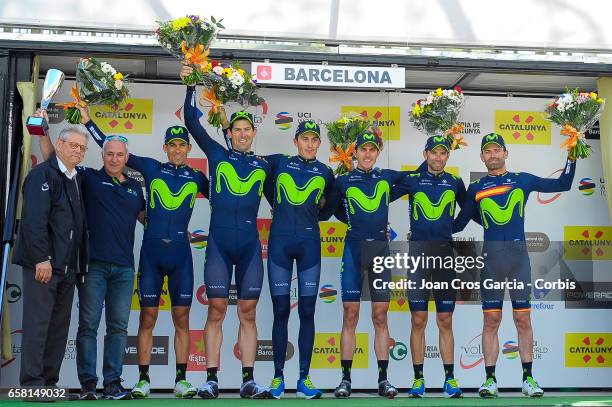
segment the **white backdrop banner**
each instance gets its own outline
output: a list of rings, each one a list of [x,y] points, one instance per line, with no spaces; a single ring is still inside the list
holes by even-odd
[[[334,120],[344,113],[354,112],[365,115],[378,122],[386,141],[377,165],[383,168],[410,169],[420,164],[426,136],[413,129],[408,122],[408,113],[419,95],[399,93],[364,93],[340,91],[266,89],[261,92],[267,103],[252,109],[258,128],[254,149],[257,154],[285,153],[294,155],[293,134],[299,121],[310,119],[321,123]],[[534,374],[543,387],[609,387],[612,382],[612,310],[567,308],[563,302],[534,301],[532,314],[534,333]],[[447,170],[457,173],[468,183],[486,171],[479,157],[480,138],[493,130],[502,133],[507,140],[509,152],[508,166],[511,171],[525,171],[541,176],[557,177],[565,159],[558,128],[545,121],[540,113],[548,101],[544,99],[470,96],[467,100],[462,118],[469,147],[452,153]],[[588,140],[594,149],[591,157],[579,162],[571,191],[561,194],[532,194],[526,209],[526,231],[545,234],[551,241],[600,239],[604,250],[612,251],[612,229],[607,210],[599,140]],[[118,114],[92,108],[92,117],[106,134],[123,134],[128,136],[132,153],[166,160],[162,147],[164,130],[169,126],[181,124],[185,87],[172,85],[131,84],[131,102]],[[339,336],[342,320],[342,306],[340,296],[340,259],[346,227],[333,219],[321,224],[322,269],[320,293],[316,311],[316,335],[311,374],[316,385],[325,388],[335,387],[339,381]],[[195,294],[190,318],[191,338],[188,379],[198,384],[204,382],[206,363],[204,353],[203,328],[208,308],[202,274],[210,214],[208,200],[198,198],[189,227],[195,271]],[[482,313],[479,305],[458,304],[454,321],[456,376],[463,387],[478,387],[485,377],[481,343]],[[389,375],[395,385],[408,388],[412,381],[409,346],[410,316],[405,297],[399,296],[390,304],[391,359]],[[169,299],[164,289],[161,310],[154,333],[154,354],[151,367],[152,387],[173,388],[174,373],[173,327],[169,310]],[[369,302],[361,306],[353,380],[354,388],[376,388],[377,371]],[[500,333],[500,352],[497,374],[501,387],[521,387],[521,367],[517,349],[517,336],[510,309],[506,303]],[[0,386],[18,385],[22,315],[20,268],[13,267],[8,276],[14,358],[3,365]],[[238,388],[241,383],[239,354],[236,347],[238,321],[233,297],[225,320],[219,377],[222,388]],[[269,289],[265,281],[257,311],[259,346],[255,374],[259,382],[268,383],[273,375],[271,347],[272,309]],[[425,372],[430,387],[442,386],[443,378],[435,316],[432,312],[426,332],[427,346]],[[75,297],[69,336],[59,385],[78,388],[75,339],[78,319],[78,303]],[[123,377],[128,387],[137,382],[138,374],[135,346],[139,315],[138,303],[134,295],[129,325]],[[299,323],[297,312],[297,287],[294,279],[292,290],[292,313],[289,323],[289,358],[285,369],[288,386],[293,386],[298,376],[297,338]],[[396,240],[405,240],[409,230],[408,201],[401,199],[392,204],[390,212],[392,235]],[[271,219],[269,204],[263,200],[260,207],[258,223],[265,258]],[[188,160],[191,166],[207,171],[206,155],[195,145]],[[100,150],[91,142],[84,164],[98,169],[101,165]],[[459,237],[466,239],[482,239],[482,229],[472,222]],[[53,137],[67,123],[60,121],[64,113],[52,110],[51,129]],[[57,102],[68,101],[71,83],[66,82],[56,98]],[[328,162],[329,144],[324,136],[318,159]],[[598,278],[609,281],[609,263],[601,262]],[[137,262],[143,230],[137,226],[134,252]],[[102,321],[99,331],[99,351],[103,342],[105,325]],[[32,159],[35,164],[42,159],[35,144]],[[208,127],[212,135],[223,144],[223,135]],[[102,353],[98,352],[98,372],[101,377]]]

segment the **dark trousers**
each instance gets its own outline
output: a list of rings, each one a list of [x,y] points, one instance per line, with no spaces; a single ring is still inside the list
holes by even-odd
[[[76,277],[72,271],[65,275],[53,273],[51,280],[47,283],[43,284],[35,280],[35,270],[23,268],[23,309],[20,382],[20,386],[55,386],[59,379],[59,374],[66,347],[72,307]]]

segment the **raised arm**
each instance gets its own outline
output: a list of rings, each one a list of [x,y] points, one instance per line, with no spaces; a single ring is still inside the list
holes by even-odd
[[[219,149],[223,150],[222,146],[212,138],[206,130],[201,124],[197,114],[195,95],[195,86],[186,86],[186,94],[184,104],[184,116],[185,124],[187,128],[197,144],[204,152],[208,156],[209,156]]]
[[[565,164],[565,166],[560,176],[556,179],[539,177],[531,174],[525,173],[522,174],[525,178],[528,190],[530,191],[545,192],[561,192],[570,190],[575,175],[576,167],[576,162],[572,161],[568,158]]]

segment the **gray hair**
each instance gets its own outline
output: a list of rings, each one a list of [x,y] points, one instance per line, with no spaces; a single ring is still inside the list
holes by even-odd
[[[104,155],[106,151],[106,147],[109,142],[111,141],[118,140],[116,139],[111,140],[105,139],[102,146],[102,155]],[[129,153],[128,143],[121,142],[124,144],[126,152],[126,154],[130,154]],[[120,141],[119,139],[118,141]]]
[[[63,141],[67,141],[69,134],[74,133],[78,134],[84,137],[85,137],[87,143],[89,140],[89,133],[86,131],[82,129],[84,128],[77,126],[68,126],[60,131],[58,137],[58,139]]]

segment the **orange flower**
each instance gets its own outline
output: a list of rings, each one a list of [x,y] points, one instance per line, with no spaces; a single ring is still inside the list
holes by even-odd
[[[562,129],[560,134],[569,137],[561,144],[561,148],[566,147],[568,151],[575,147],[577,144],[579,139],[585,138],[585,135],[577,130],[576,128],[569,124],[566,124]]]
[[[77,103],[80,106],[86,106],[86,103],[83,101],[81,99],[77,88],[74,84],[71,89],[71,95],[74,100],[72,102],[58,103],[57,106],[61,107],[65,110],[76,107]]]
[[[330,157],[329,162],[333,163],[334,162],[339,162],[343,164],[350,172],[352,169],[352,156],[355,150],[355,144],[351,143],[345,151],[341,146],[337,145],[331,148],[332,153],[336,155]]]
[[[219,112],[219,107],[221,106],[221,102],[217,99],[215,92],[211,89],[204,89],[202,95],[202,100],[211,104],[211,108],[208,113],[209,117],[210,116]]]
[[[449,129],[444,132],[444,136],[449,137],[447,136],[452,136],[451,150],[455,150],[460,146],[465,146],[469,145],[464,141],[463,135],[460,133],[463,131],[464,127],[462,124],[456,123]]]
[[[195,66],[203,70],[207,65],[208,61],[209,49],[205,49],[203,45],[199,44],[191,48],[187,48],[186,41],[183,40],[181,44],[181,49],[185,59],[190,65]]]

